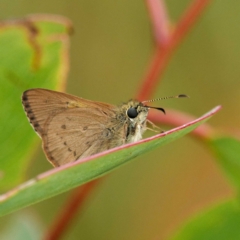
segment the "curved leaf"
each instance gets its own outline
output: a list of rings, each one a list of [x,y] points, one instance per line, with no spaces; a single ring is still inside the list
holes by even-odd
[[[87,158],[65,165],[42,174],[31,180],[0,196],[0,215],[4,215],[10,212],[51,197],[61,193],[99,177],[109,172],[119,166],[140,155],[157,147],[161,146],[179,138],[188,133],[206,121],[221,108],[217,107],[200,118],[187,124],[171,130],[140,141],[136,143],[129,144],[103,152]]]
[[[229,240],[240,240],[240,209],[239,202],[235,201],[229,201],[215,207],[208,211],[200,214],[189,222],[186,226],[182,228],[176,236],[169,239],[174,240]]]
[[[210,144],[213,149],[222,168],[233,184],[239,189],[240,189],[240,141],[232,137],[220,137],[212,139],[211,138]]]

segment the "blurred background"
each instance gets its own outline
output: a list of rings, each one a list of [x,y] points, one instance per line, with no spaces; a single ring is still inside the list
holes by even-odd
[[[230,198],[234,193],[214,158],[204,144],[189,135],[179,140],[145,155],[107,175],[90,196],[81,215],[76,218],[71,228],[66,234],[64,239],[111,240],[133,239],[144,240],[166,239],[189,217],[215,203]],[[70,61],[70,69],[66,92],[89,99],[115,104],[119,104],[135,96],[141,83],[154,50],[154,41],[148,12],[144,1],[135,0],[105,1],[82,0],[76,1],[32,1],[28,0],[14,1],[1,0],[0,17],[4,19],[22,17],[29,14],[38,13],[59,14],[69,18],[73,22],[74,32],[71,38]],[[168,66],[161,83],[156,90],[153,98],[184,93],[192,97],[187,100],[170,100],[157,103],[162,108],[180,110],[198,117],[220,103],[224,107],[209,123],[221,132],[240,134],[239,128],[240,116],[238,112],[240,97],[240,56],[240,31],[239,27],[240,17],[240,4],[236,1],[213,1],[209,6],[175,53]],[[42,233],[49,227],[63,206],[69,194],[68,192],[12,214],[0,220],[0,226],[2,230],[9,226],[12,219],[21,219],[22,223],[29,224],[29,228],[36,228]],[[26,180],[51,168],[40,147],[36,154],[27,174]],[[172,22],[171,28],[192,1],[186,0],[178,1],[166,0],[166,6]],[[163,126],[165,130],[171,126]]]

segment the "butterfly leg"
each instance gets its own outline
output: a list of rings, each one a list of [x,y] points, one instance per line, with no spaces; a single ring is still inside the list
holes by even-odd
[[[147,118],[147,123],[148,123],[153,127],[148,127],[145,129],[151,130],[151,131],[159,133],[160,131],[161,133],[166,132],[164,130],[159,127],[149,120]],[[157,130],[153,129],[155,128],[159,129]]]

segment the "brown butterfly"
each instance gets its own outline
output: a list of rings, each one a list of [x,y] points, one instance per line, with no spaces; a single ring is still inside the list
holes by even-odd
[[[149,101],[140,102],[135,100],[132,100],[120,106],[116,106],[104,103],[92,101],[64,93],[43,89],[31,89],[24,92],[22,98],[23,106],[31,124],[37,133],[42,139],[42,147],[48,159],[55,167],[60,166],[73,161],[128,143],[135,142],[141,139],[144,132],[147,129],[146,125],[149,108],[154,108],[165,112],[163,108],[157,108],[144,105],[144,103]],[[182,94],[177,96],[166,98],[171,98],[188,97]]]

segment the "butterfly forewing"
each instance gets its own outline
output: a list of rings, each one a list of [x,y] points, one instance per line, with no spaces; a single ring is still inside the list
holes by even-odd
[[[63,93],[42,89],[32,89],[24,92],[22,99],[25,110],[30,122],[37,133],[39,134],[43,141],[43,148],[50,162],[55,166],[59,166],[96,153],[106,150],[113,147],[124,143],[124,133],[123,131],[117,135],[109,133],[109,125],[114,116],[114,106],[98,102],[94,102]]]

